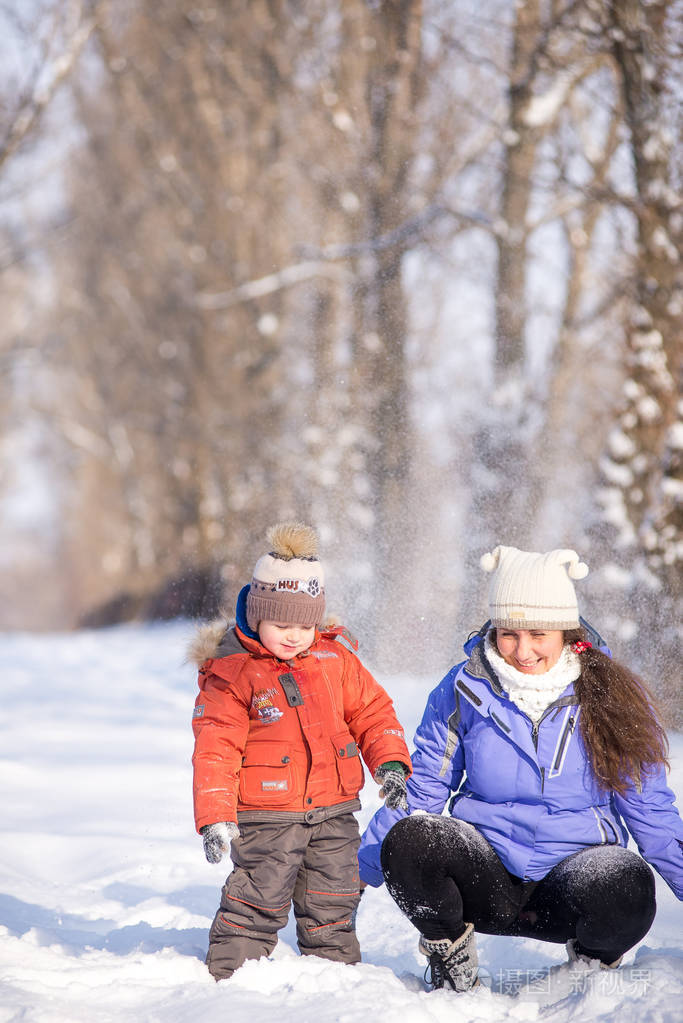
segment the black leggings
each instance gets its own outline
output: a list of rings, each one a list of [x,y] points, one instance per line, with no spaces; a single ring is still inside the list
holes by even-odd
[[[382,869],[391,896],[417,929],[428,939],[457,938],[470,921],[480,933],[528,937],[560,943],[576,938],[578,952],[611,964],[646,935],[656,911],[654,874],[641,857],[619,846],[592,846],[562,860],[541,881],[525,882],[509,873],[487,840],[472,826],[453,818],[420,814],[400,820],[385,837],[381,852]]]

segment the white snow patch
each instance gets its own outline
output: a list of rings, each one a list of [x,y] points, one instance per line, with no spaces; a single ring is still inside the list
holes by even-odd
[[[565,103],[572,84],[571,76],[561,74],[556,76],[551,87],[546,92],[531,99],[523,118],[528,127],[539,127],[551,123],[559,110]]]
[[[672,477],[667,477],[665,476],[662,481],[662,491],[666,496],[679,499],[683,499],[683,481]]]
[[[670,446],[675,449],[683,449],[683,422],[677,422],[670,427],[668,442]]]
[[[605,457],[600,460],[600,468],[607,481],[615,485],[624,489],[629,487],[633,481],[633,473],[627,466],[613,462],[611,459]]]
[[[655,421],[661,417],[661,409],[657,402],[650,396],[643,396],[638,402],[636,407],[639,417],[644,422],[650,423]]]
[[[623,459],[630,458],[635,452],[635,446],[632,440],[620,430],[614,428],[610,433],[608,439],[608,444],[611,454],[616,458]]]

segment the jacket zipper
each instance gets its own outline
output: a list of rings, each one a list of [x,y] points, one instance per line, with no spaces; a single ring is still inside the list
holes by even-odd
[[[563,731],[556,757],[553,767],[553,771],[557,771],[562,761],[563,754],[570,734],[573,734],[576,722],[575,716],[570,715]]]
[[[535,751],[538,752],[538,745],[539,727],[543,720],[554,710],[560,710],[554,704],[549,706],[538,721],[532,723],[531,735]],[[575,724],[575,718],[570,716],[562,738],[561,747],[563,749],[566,742],[566,734],[569,728],[573,731]],[[540,766],[541,780],[541,792],[543,795],[545,782],[545,767]],[[556,766],[559,759],[559,754],[556,760]]]
[[[555,704],[551,704],[543,713],[536,723],[532,721],[532,726],[531,735],[535,750],[538,751],[538,742],[539,728],[544,719],[555,710]]]

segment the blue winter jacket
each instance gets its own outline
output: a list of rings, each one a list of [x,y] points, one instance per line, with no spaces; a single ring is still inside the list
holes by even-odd
[[[666,785],[665,771],[659,768],[643,774],[640,786],[630,787],[624,795],[603,791],[596,784],[578,728],[580,712],[571,684],[546,710],[536,726],[505,694],[484,655],[485,628],[464,646],[470,659],[453,667],[431,694],[415,738],[416,752],[412,755],[413,773],[408,783],[409,808],[441,815],[450,796],[450,815],[472,824],[486,837],[510,873],[524,879],[539,880],[563,859],[591,845],[627,844],[629,830],[642,856],[663,876],[678,898],[683,900],[683,823],[674,804],[674,794]],[[359,855],[361,879],[376,887],[383,882],[380,861],[381,843],[392,825],[406,813],[382,806],[363,834]]]

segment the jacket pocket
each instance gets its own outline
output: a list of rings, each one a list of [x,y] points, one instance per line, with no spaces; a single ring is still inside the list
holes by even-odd
[[[590,807],[595,817],[598,830],[600,837],[600,844],[610,845],[613,844],[620,844],[620,839],[615,825],[599,806]]]
[[[296,800],[295,777],[290,756],[284,744],[265,744],[257,744],[265,748],[247,749],[239,777],[239,802],[246,805],[267,808],[275,808],[289,805]]]
[[[357,795],[364,782],[364,773],[357,745],[348,731],[344,731],[336,734],[331,738],[341,791],[346,795]]]

